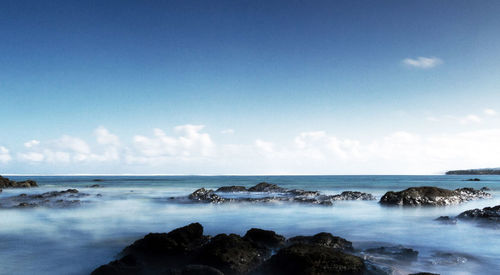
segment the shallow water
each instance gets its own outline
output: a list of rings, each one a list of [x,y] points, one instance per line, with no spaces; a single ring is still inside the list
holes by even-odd
[[[24,189],[3,189],[0,198],[25,193],[31,194],[74,188],[91,195],[82,199],[83,205],[75,208],[59,209],[42,208],[28,209],[0,209],[0,274],[87,274],[100,265],[109,262],[128,244],[150,232],[166,232],[193,222],[199,222],[204,226],[206,234],[231,233],[243,234],[248,228],[257,227],[274,230],[287,237],[327,231],[352,241],[356,249],[361,249],[386,245],[402,245],[419,251],[418,262],[397,265],[397,270],[403,274],[407,272],[426,271],[444,274],[496,274],[500,267],[500,229],[481,227],[471,223],[460,222],[456,225],[440,224],[433,219],[443,215],[454,216],[465,210],[500,205],[500,176],[479,176],[481,182],[465,182],[470,176],[222,176],[103,177],[61,176],[57,177],[29,177],[39,182],[40,188]],[[435,186],[452,189],[463,187],[489,187],[494,198],[474,201],[455,206],[423,208],[384,207],[373,201],[353,201],[337,202],[332,206],[325,206],[284,203],[270,204],[234,203],[218,205],[176,203],[166,199],[173,196],[185,196],[200,187],[215,188],[227,185],[243,185],[249,187],[261,181],[266,181],[291,189],[318,190],[327,194],[334,194],[349,190],[368,192],[380,198],[386,191],[404,189],[411,186]],[[436,252],[449,252],[463,255],[462,262],[445,262],[433,256]],[[88,188],[93,184],[99,184],[103,188]],[[22,180],[28,177],[9,177],[14,180]],[[95,177],[104,181],[94,182]]]

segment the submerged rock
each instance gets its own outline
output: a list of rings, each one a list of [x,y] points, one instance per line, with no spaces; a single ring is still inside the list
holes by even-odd
[[[473,178],[465,180],[466,181],[480,181],[480,179],[478,178]]]
[[[439,218],[435,219],[435,220],[444,224],[453,224],[453,225],[457,223],[457,219],[455,218],[454,218],[447,216],[440,216]]]
[[[412,187],[399,192],[389,191],[380,199],[380,204],[391,205],[414,206],[439,206],[455,204],[475,199],[492,197],[491,195],[481,190],[477,190],[472,188],[461,188],[454,190],[444,189],[436,187],[425,186],[423,187]]]
[[[11,180],[7,178],[0,176],[0,188],[25,188],[36,187],[38,186],[36,182],[32,180],[20,181],[19,182]]]
[[[23,193],[19,195],[0,199],[1,204],[1,208],[7,208],[16,207],[20,208],[33,207],[37,207],[41,206],[46,207],[67,207],[76,206],[80,204],[80,200],[77,199],[88,195],[80,192],[75,189],[68,189],[63,191],[56,191],[46,192],[41,194],[37,194],[29,195]]]
[[[382,247],[366,249],[364,253],[373,257],[378,257],[380,261],[380,255],[387,260],[391,261],[395,260],[400,261],[405,261],[409,262],[417,260],[418,255],[418,251],[414,250],[415,249],[408,248],[401,246],[394,246],[390,247]]]
[[[346,274],[363,274],[365,270],[364,262],[361,258],[322,246],[301,243],[297,243],[281,250],[267,261],[264,264],[260,270],[260,274]]]
[[[203,227],[196,222],[187,226],[176,229],[168,233],[150,233],[123,250],[121,259],[113,261],[94,270],[92,275],[129,274],[198,274],[211,275],[234,274],[362,274],[365,270],[364,261],[360,258],[343,252],[335,248],[331,244],[335,237],[328,233],[323,233],[312,236],[300,236],[309,243],[297,242],[288,247],[284,247],[285,243],[284,237],[271,231],[254,228],[248,230],[244,237],[234,234],[220,234],[212,238],[203,235]],[[322,234],[329,234],[328,238],[317,238]],[[279,249],[275,255],[271,256],[274,249]],[[346,243],[351,243],[342,239]]]

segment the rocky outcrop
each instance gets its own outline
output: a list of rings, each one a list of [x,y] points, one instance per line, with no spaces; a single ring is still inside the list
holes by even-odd
[[[345,191],[340,194],[334,195],[324,195],[317,191],[312,191],[297,189],[292,189],[290,190],[273,184],[262,182],[248,189],[243,186],[223,186],[214,191],[214,190],[202,188],[198,189],[188,196],[188,199],[197,202],[213,203],[236,202],[269,203],[278,202],[291,202],[306,203],[324,205],[332,205],[335,201],[348,200],[375,200],[376,198],[371,194],[355,191]],[[256,192],[265,193],[265,197],[247,196],[224,198],[224,193],[233,193],[236,192],[246,192],[248,195]],[[183,199],[174,197],[171,199]]]
[[[213,203],[221,203],[226,201],[225,199],[215,194],[213,190],[208,190],[204,188],[200,188],[189,195],[188,199],[195,201]]]
[[[455,218],[454,218],[447,216],[440,216],[439,218],[435,219],[437,221],[444,224],[449,224],[453,225],[457,223],[457,219]]]
[[[21,181],[17,182],[17,181],[10,180],[7,178],[0,176],[0,188],[23,188],[36,187],[38,186],[36,182],[32,180]]]
[[[284,192],[287,190],[283,188],[276,185],[277,184],[271,184],[266,182],[262,182],[248,189],[249,192]]]
[[[443,189],[436,187],[425,186],[423,187],[413,187],[397,192],[389,191],[380,199],[380,203],[386,205],[418,206],[441,206],[461,203],[463,202],[481,198],[489,198],[491,195],[482,190],[478,190],[471,188],[461,188],[454,190]]]
[[[297,236],[289,239],[287,243],[294,244],[308,244],[317,246],[321,246],[337,250],[346,251],[353,251],[352,243],[344,239],[325,232],[317,234],[313,236]]]
[[[40,194],[34,194],[30,195],[26,194],[21,194],[16,196],[8,197],[0,199],[0,208],[9,208],[44,207],[66,207],[77,206],[81,203],[79,199],[77,199],[88,195],[89,194],[81,193],[75,189],[69,189],[62,191],[55,191],[47,192]]]
[[[496,205],[498,206],[490,207],[486,207],[482,209],[475,209],[466,211],[462,213],[457,216],[458,219],[467,220],[475,220],[487,222],[496,222],[496,223],[500,222],[500,205]]]
[[[448,171],[447,170],[446,175],[500,175],[500,168],[486,168],[484,169],[476,169],[460,170],[456,170]]]
[[[244,192],[249,191],[243,186],[224,186],[217,189],[216,192]]]
[[[221,234],[211,237],[203,235],[203,227],[196,222],[187,226],[174,230],[169,233],[151,233],[124,249],[119,260],[113,261],[94,270],[92,275],[129,274],[203,274],[208,275],[235,274],[362,274],[365,270],[364,262],[361,258],[346,253],[332,244],[341,238],[330,235],[326,238],[317,238],[320,234],[310,237],[304,236],[299,238],[309,241],[299,242],[289,241],[286,248],[285,238],[272,231],[254,228],[247,231],[244,237],[234,234]],[[342,239],[344,243],[351,243]],[[276,254],[271,254],[276,250]]]

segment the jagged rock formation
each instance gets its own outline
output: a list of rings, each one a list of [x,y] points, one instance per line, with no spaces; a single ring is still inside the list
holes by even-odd
[[[286,247],[285,238],[272,231],[257,229],[250,229],[244,237],[234,234],[221,234],[211,237],[203,235],[203,227],[198,223],[194,223],[174,230],[169,233],[151,233],[124,249],[122,256],[119,260],[113,261],[94,270],[92,275],[131,274],[204,274],[225,275],[238,274],[362,274],[366,271],[363,259],[345,252],[344,245],[351,243],[343,239],[329,235],[325,238],[309,237],[295,237],[303,240],[311,238],[306,242],[289,241]],[[340,240],[341,245],[333,245]],[[272,255],[272,250],[277,250],[276,254]],[[347,248],[352,249],[348,244]]]
[[[380,204],[390,205],[413,206],[439,206],[456,204],[475,199],[492,197],[490,196],[492,195],[482,190],[478,190],[471,188],[461,188],[454,190],[443,189],[436,187],[425,186],[423,187],[412,187],[399,192],[389,191],[380,199]]]

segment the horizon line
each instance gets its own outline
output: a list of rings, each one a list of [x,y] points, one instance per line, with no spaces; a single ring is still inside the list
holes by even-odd
[[[7,176],[427,176],[442,175],[446,175],[445,173],[427,174],[96,174],[86,173],[64,174],[28,174],[6,173],[0,173],[0,175]]]

